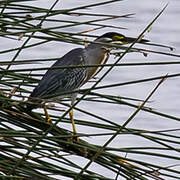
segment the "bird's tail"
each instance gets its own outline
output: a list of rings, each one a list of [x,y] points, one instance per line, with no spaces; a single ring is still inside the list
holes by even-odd
[[[31,112],[33,108],[34,109],[37,107],[35,105],[31,104],[29,103],[31,102],[27,102],[26,108],[27,112]]]
[[[38,100],[28,99],[26,106],[26,108],[27,112],[31,112],[33,108],[34,109],[40,107],[40,105],[42,101],[40,100]]]

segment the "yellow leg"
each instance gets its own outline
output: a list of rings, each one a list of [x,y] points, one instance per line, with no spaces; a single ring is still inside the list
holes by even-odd
[[[70,119],[72,124],[73,132],[73,134],[74,138],[72,139],[76,139],[74,140],[78,142],[79,140],[79,138],[75,135],[77,135],[77,131],[75,125],[73,114],[73,110],[72,108],[69,112]]]
[[[46,122],[50,124],[52,122],[50,117],[47,111],[47,109],[45,105],[44,104],[44,108],[43,106],[46,118]]]

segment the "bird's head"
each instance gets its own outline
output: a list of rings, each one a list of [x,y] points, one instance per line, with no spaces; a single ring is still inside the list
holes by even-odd
[[[123,45],[124,44],[126,44],[134,42],[136,39],[137,38],[127,37],[119,33],[113,32],[109,32],[107,33],[106,33],[100,36],[96,39],[96,41],[108,43],[109,42],[117,42]],[[142,39],[137,42],[140,43],[148,42],[148,40],[144,39]]]

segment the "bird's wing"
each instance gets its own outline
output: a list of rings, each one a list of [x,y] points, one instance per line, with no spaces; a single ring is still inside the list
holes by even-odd
[[[85,67],[79,67],[77,68],[68,68],[54,69],[50,69],[48,70],[40,81],[37,87],[35,88],[30,97],[37,97],[46,98],[46,96],[57,94],[59,95],[60,93],[65,94],[63,93],[69,92],[78,88],[82,85],[87,76],[86,69]],[[60,66],[79,65],[84,65],[83,53],[83,49],[82,48],[78,48],[72,50],[55,62],[56,63],[51,66],[53,67]]]

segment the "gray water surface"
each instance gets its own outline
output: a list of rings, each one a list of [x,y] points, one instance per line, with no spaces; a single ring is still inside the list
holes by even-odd
[[[89,12],[118,15],[131,13],[135,13],[134,17],[127,19],[116,19],[107,21],[106,24],[129,28],[126,30],[119,30],[119,32],[125,35],[136,37],[158,13],[166,5],[167,1],[161,0],[143,0],[125,0],[127,1],[117,2],[110,5],[104,5],[97,8],[84,9],[83,12]],[[154,23],[150,32],[146,34],[145,38],[155,43],[163,44],[175,47],[175,51],[171,52],[169,49],[161,48],[149,48],[151,49],[171,53],[180,54],[180,0],[170,0],[167,8],[158,20]],[[114,68],[103,80],[98,86],[119,83],[120,83],[170,74],[180,73],[180,65],[141,66],[130,66],[132,67],[123,66]],[[180,118],[180,81],[179,76],[175,78],[170,78],[165,81],[151,99],[152,102],[147,104],[147,105],[155,110]],[[87,110],[92,113],[103,117],[106,119],[113,121],[120,125],[124,123],[135,110],[134,108],[130,108],[122,105],[114,105],[99,103],[87,102],[85,101],[80,103],[77,107]],[[127,127],[129,128],[144,129],[152,131],[160,130],[175,129],[180,127],[179,121],[161,117],[157,115],[141,111],[131,122]],[[54,42],[22,51],[17,59],[32,59],[60,57],[73,48],[79,46],[58,42]],[[144,100],[159,81],[151,81],[149,82],[98,90],[97,92],[102,92],[111,95],[130,97]],[[128,53],[120,63],[153,62],[180,61],[180,57],[174,57],[149,53],[147,57],[145,57],[139,53]],[[121,147],[152,146],[156,144],[136,136],[125,136],[118,136],[109,146],[123,148]],[[156,159],[139,155],[134,155],[128,154],[128,158],[133,158],[141,160],[145,158],[149,162],[156,163],[158,160],[160,165],[168,166],[180,163],[174,160]],[[67,0],[63,1],[56,6],[57,9],[63,9],[91,3],[94,3],[89,0],[84,1],[82,0]],[[6,39],[1,39],[0,49],[6,49],[10,47],[19,47],[24,42],[10,41]],[[76,118],[94,122],[101,122],[100,120],[86,115],[86,114],[75,112]],[[88,142],[96,144],[104,144],[109,137],[109,136],[106,137],[92,138],[85,138]],[[89,128],[84,129],[82,126],[77,126],[78,132],[81,133],[100,133],[102,130]],[[89,168],[92,169],[96,168],[98,172],[103,172],[105,176],[113,178],[116,177],[109,172],[99,167],[95,163]],[[94,35],[100,35],[109,31],[115,31],[115,29],[107,28],[88,33]],[[81,32],[88,28],[84,26],[78,26],[80,27],[62,29],[72,32]],[[0,60],[8,60],[13,58],[14,53],[10,53],[5,55],[0,55]],[[49,8],[53,1],[47,1],[41,5]],[[78,21],[78,17],[63,16],[60,18],[71,19]],[[78,162],[80,165],[85,164],[84,159],[79,159]],[[113,56],[107,61],[112,64],[115,60]],[[53,62],[46,62],[46,64],[37,66],[50,66]],[[64,128],[71,128],[72,125],[62,124]],[[80,20],[89,20],[89,17],[81,17]],[[99,78],[107,69],[105,68],[98,76]],[[85,88],[91,86],[92,82],[82,87]],[[180,172],[180,165],[174,168]],[[38,4],[46,1],[37,1],[36,4]],[[171,155],[172,155],[172,152],[166,152]],[[178,130],[175,135],[179,135]]]

